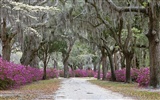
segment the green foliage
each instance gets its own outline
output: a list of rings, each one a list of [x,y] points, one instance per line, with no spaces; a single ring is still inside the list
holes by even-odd
[[[57,40],[59,39],[52,41],[49,42],[50,48],[49,52],[66,52],[67,48],[67,42],[63,40]]]
[[[93,50],[90,45],[83,43],[78,40],[74,43],[76,44],[74,45],[70,55],[69,62],[71,64],[77,66],[81,64],[85,66],[87,66],[91,64],[92,64],[92,63],[97,61],[98,58],[99,60],[99,54],[98,56],[95,52],[97,51],[93,51]]]
[[[40,58],[43,57],[44,53],[47,52],[47,54],[52,54],[54,52],[60,52],[65,53],[67,48],[67,43],[65,41],[61,40],[57,40],[59,39],[46,42],[45,42],[39,50],[38,53]]]

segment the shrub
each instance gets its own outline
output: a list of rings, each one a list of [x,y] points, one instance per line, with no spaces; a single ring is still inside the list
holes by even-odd
[[[141,86],[148,86],[149,84],[150,77],[149,76],[149,72],[150,74],[149,68],[143,68],[139,69],[133,68],[131,70],[131,77],[132,81],[134,81],[138,83],[140,87]],[[125,77],[126,79],[125,75],[126,77],[125,71],[126,73],[126,69],[120,69],[122,70],[117,70],[115,71],[116,79],[117,82],[125,82]],[[107,80],[111,81],[111,72],[108,72],[106,78],[107,76]]]
[[[132,68],[131,71],[131,77],[132,81],[135,81],[135,83],[138,77],[139,71],[139,69],[133,68]]]
[[[41,69],[35,68],[28,66],[24,66],[19,64],[15,64],[12,62],[8,62],[1,59],[3,58],[0,58],[0,89],[6,89],[14,87],[18,87],[25,84],[30,83],[34,81],[41,80],[43,75],[43,70]],[[56,69],[47,69],[47,77],[50,78],[58,77],[58,73]]]
[[[122,70],[117,70],[115,71],[116,79],[117,82],[125,82],[126,76],[125,71],[126,73],[126,69],[120,69]],[[110,76],[111,76],[111,75],[110,74]]]
[[[59,71],[54,68],[50,68],[46,70],[47,72],[47,78],[58,78],[59,74]]]
[[[77,69],[73,71],[71,70],[69,70],[69,77],[94,77],[96,73],[92,70],[85,70],[81,69]],[[65,71],[61,70],[59,72],[60,77],[64,77],[64,72]]]
[[[96,73],[97,72],[95,72],[92,70],[87,70],[88,76],[86,77],[94,77]]]
[[[122,70],[117,70],[115,71],[116,79],[117,82],[125,82],[126,76],[125,72],[126,74],[126,69],[120,69]],[[139,69],[133,68],[131,70],[131,77],[132,81],[136,81],[137,77],[138,77]],[[107,80],[111,81],[112,80],[111,77],[111,72],[108,72],[106,78],[107,76]]]
[[[97,70],[94,74],[94,78],[98,78],[98,72]],[[102,72],[100,72],[100,78],[104,77],[103,76]]]
[[[111,72],[108,72],[106,75],[106,79],[110,81],[112,81],[111,76]],[[103,75],[102,74],[102,76],[103,76]]]
[[[144,86],[145,87],[149,85],[150,77],[150,72],[149,68],[141,68],[139,71],[137,80],[136,81],[138,82],[139,86]]]

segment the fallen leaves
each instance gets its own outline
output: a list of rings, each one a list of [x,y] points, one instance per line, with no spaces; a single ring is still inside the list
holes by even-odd
[[[0,100],[21,100],[19,99],[25,100],[29,100],[37,98],[50,98],[48,97],[52,98],[54,93],[59,87],[60,81],[62,80],[56,79],[51,79],[49,80],[44,80],[36,82],[35,82],[31,84],[26,85],[14,90],[10,90],[0,91]]]

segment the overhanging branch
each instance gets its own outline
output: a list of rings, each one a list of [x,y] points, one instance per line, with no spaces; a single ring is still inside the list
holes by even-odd
[[[147,8],[141,7],[120,7],[114,4],[112,0],[105,0],[109,5],[110,7],[116,11],[121,12],[140,12],[146,14],[148,13],[146,9]]]

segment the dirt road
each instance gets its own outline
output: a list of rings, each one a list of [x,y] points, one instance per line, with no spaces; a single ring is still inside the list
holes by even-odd
[[[88,82],[87,83],[87,78],[83,79],[84,78],[72,78],[68,79],[63,79],[63,81],[61,87],[55,94],[54,99],[57,100],[133,100],[132,98],[128,97],[124,97],[123,95],[113,92],[109,90],[104,89],[98,86],[92,84]]]

